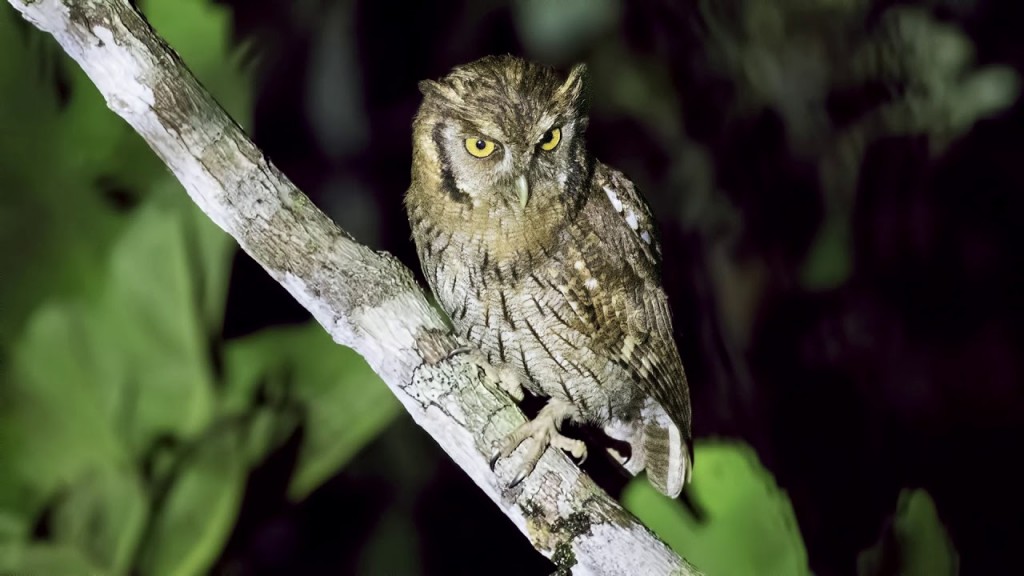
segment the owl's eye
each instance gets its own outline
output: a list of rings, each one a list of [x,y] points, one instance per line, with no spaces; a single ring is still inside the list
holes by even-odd
[[[547,132],[546,132],[540,143],[541,148],[546,151],[553,151],[558,145],[561,138],[561,133],[559,128],[553,128]]]
[[[478,138],[467,138],[465,142],[466,148],[469,153],[475,157],[480,158],[484,158],[492,154],[495,149],[495,142]]]

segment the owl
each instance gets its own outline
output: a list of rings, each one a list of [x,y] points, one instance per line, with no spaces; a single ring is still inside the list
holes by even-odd
[[[580,63],[566,73],[512,56],[490,56],[455,68],[441,79],[420,81],[423,100],[413,122],[413,164],[405,204],[422,269],[429,285],[460,336],[470,343],[472,360],[517,401],[524,397],[523,389],[548,400],[536,416],[497,444],[490,465],[524,445],[525,455],[511,485],[527,477],[549,445],[585,459],[588,447],[580,440],[562,435],[565,421],[596,426],[627,449],[605,448],[632,475],[645,470],[652,485],[674,498],[690,479],[692,468],[691,417],[688,384],[673,337],[670,310],[660,279],[661,252],[650,209],[630,179],[590,155],[584,137],[588,122],[588,83],[586,66]]]

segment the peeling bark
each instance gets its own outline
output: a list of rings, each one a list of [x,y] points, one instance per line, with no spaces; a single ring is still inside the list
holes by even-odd
[[[492,444],[526,421],[522,413],[503,393],[485,386],[478,371],[450,352],[458,345],[438,311],[431,307],[411,272],[392,256],[361,245],[333,223],[271,163],[196,80],[183,63],[126,0],[9,0],[10,4],[38,28],[50,34],[83,69],[104,96],[109,107],[136,130],[176,176],[195,203],[315,317],[337,342],[356,350],[382,378],[411,415],[529,539],[536,549],[556,563],[559,573],[615,575],[699,574],[589,479],[560,450],[547,449],[533,474],[513,490],[505,489],[517,461],[514,456],[491,473],[486,457]]]

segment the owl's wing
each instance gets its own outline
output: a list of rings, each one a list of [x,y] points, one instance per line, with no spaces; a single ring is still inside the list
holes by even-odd
[[[631,181],[618,172],[600,164],[595,171],[593,197],[585,212],[590,231],[584,245],[585,259],[595,261],[593,267],[603,270],[606,281],[597,283],[591,291],[574,282],[587,293],[577,295],[589,300],[594,330],[592,343],[595,349],[626,370],[646,394],[654,398],[663,410],[647,416],[648,432],[646,444],[655,443],[654,447],[648,445],[648,473],[658,486],[657,473],[668,486],[679,487],[680,475],[685,483],[692,460],[689,390],[684,370],[673,336],[669,306],[660,278],[661,254],[655,222],[648,206]],[[664,421],[664,412],[676,426]]]
[[[617,217],[611,216],[613,232],[611,239],[619,244],[612,249],[620,250],[627,256],[639,256],[653,268],[654,280],[657,281],[662,257],[656,222],[647,203],[637,190],[633,182],[620,172],[599,163],[594,176],[593,186],[605,196]]]
[[[590,291],[597,327],[595,344],[609,352],[613,360],[635,375],[638,382],[667,409],[672,417],[688,430],[690,416],[687,381],[672,333],[671,314],[666,295],[661,286],[661,253],[655,221],[646,202],[629,179],[617,171],[601,165],[595,174],[594,185],[606,195],[614,212],[594,210],[593,215],[595,234],[605,246],[599,252],[610,260],[601,267],[619,276],[619,281],[603,290]]]

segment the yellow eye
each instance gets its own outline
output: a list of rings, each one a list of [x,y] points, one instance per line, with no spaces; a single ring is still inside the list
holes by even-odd
[[[478,138],[467,138],[465,142],[466,148],[469,153],[475,157],[480,158],[484,158],[492,154],[495,148],[495,142]]]
[[[541,148],[546,151],[553,151],[558,145],[561,138],[561,133],[559,128],[553,128],[545,134],[540,143]]]

